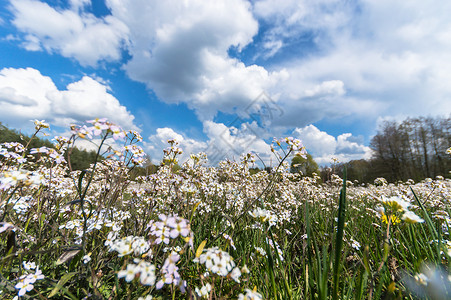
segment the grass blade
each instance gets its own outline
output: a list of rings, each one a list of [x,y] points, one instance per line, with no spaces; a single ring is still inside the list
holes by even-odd
[[[334,300],[338,299],[339,283],[339,274],[341,262],[341,253],[343,245],[343,238],[346,213],[346,166],[343,171],[343,184],[342,188],[340,192],[339,204],[338,213],[338,221],[336,237],[335,244],[335,258],[333,274],[333,282],[334,286],[332,295]]]

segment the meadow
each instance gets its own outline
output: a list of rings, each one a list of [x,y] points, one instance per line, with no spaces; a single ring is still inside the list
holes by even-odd
[[[449,240],[451,188],[451,181],[442,177],[415,182],[388,183],[381,177],[372,184],[362,185],[333,175],[330,181],[322,183],[318,176],[306,177],[298,173],[290,173],[289,160],[295,155],[306,155],[301,141],[291,138],[274,140],[271,150],[279,164],[270,171],[250,172],[256,158],[252,153],[243,155],[239,161],[224,160],[215,167],[208,166],[206,154],[192,154],[184,164],[178,161],[182,151],[172,139],[164,153],[164,163],[155,174],[130,179],[134,168],[143,163],[145,154],[139,143],[143,140],[136,131],[126,131],[104,119],[95,119],[82,126],[71,125],[72,136],[54,138],[54,147],[29,148],[18,143],[3,143],[0,148],[0,298],[5,299],[417,299],[451,299],[450,255],[451,244]],[[75,141],[80,139],[98,141],[97,160],[88,170],[72,171],[69,155]],[[49,127],[42,121],[36,121],[36,136]]]

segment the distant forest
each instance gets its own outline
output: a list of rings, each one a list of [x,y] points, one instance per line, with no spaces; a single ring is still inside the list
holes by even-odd
[[[411,179],[417,182],[423,179],[439,176],[450,178],[451,162],[451,155],[446,151],[451,145],[451,117],[422,117],[418,118],[409,118],[399,123],[394,121],[385,121],[379,128],[376,135],[371,139],[370,148],[374,151],[371,160],[355,160],[335,166],[335,174],[342,175],[344,166],[346,166],[348,179],[363,182],[373,182],[375,178],[383,177],[389,182],[405,181]],[[330,171],[325,169],[321,170],[323,181],[328,178]]]
[[[89,168],[90,164],[94,162],[96,157],[96,151],[91,151],[81,150],[75,147],[72,151],[70,159],[72,168],[74,170],[81,170]],[[11,142],[18,142],[25,146],[30,140],[30,136],[22,134],[18,131],[8,128],[0,123],[0,143]],[[50,141],[36,137],[34,137],[31,141],[28,147],[30,148],[37,148],[45,146],[49,148],[53,148],[53,145]],[[67,153],[64,158],[67,160]]]

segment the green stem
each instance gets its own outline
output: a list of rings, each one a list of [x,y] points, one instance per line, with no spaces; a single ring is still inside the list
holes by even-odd
[[[344,167],[343,174],[343,186],[340,192],[339,206],[338,213],[338,225],[336,237],[335,248],[335,259],[333,279],[334,284],[333,295],[334,300],[338,299],[339,283],[339,273],[341,262],[341,253],[343,245],[343,238],[345,221],[346,205],[346,167]]]
[[[0,221],[1,222],[3,222],[6,216],[8,211],[7,206],[9,202],[19,187],[20,186],[16,186],[12,193],[11,194],[8,198],[5,204],[5,210],[3,215]]]
[[[79,184],[79,189],[76,190],[78,191],[80,198],[80,204],[82,212],[83,220],[83,229],[82,242],[82,246],[83,254],[87,253],[86,252],[86,239],[87,221],[88,217],[84,209],[85,198],[90,185],[93,179],[95,169],[97,164],[101,149],[108,135],[108,132],[103,138],[97,151],[95,160],[93,168],[92,167],[91,175],[87,183],[85,190],[84,191],[82,195],[81,192],[81,184]],[[92,206],[91,209],[92,211]]]

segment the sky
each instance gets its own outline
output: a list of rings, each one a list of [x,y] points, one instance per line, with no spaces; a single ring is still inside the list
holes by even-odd
[[[202,0],[4,0],[0,5],[0,123],[27,132],[32,131],[34,118],[51,123],[53,134],[67,133],[70,123],[80,124],[89,119],[106,117],[126,130],[138,130],[144,138],[143,147],[155,163],[161,160],[168,139],[177,139],[184,152],[182,159],[191,153],[206,152],[212,163],[223,158],[238,159],[242,152],[257,152],[266,163],[273,163],[269,146],[274,138],[290,136],[301,139],[307,150],[320,165],[327,165],[335,158],[342,162],[371,157],[370,141],[382,120],[402,120],[408,117],[449,115],[451,111],[451,2],[440,0],[261,0],[257,1],[231,0],[206,1]]]

